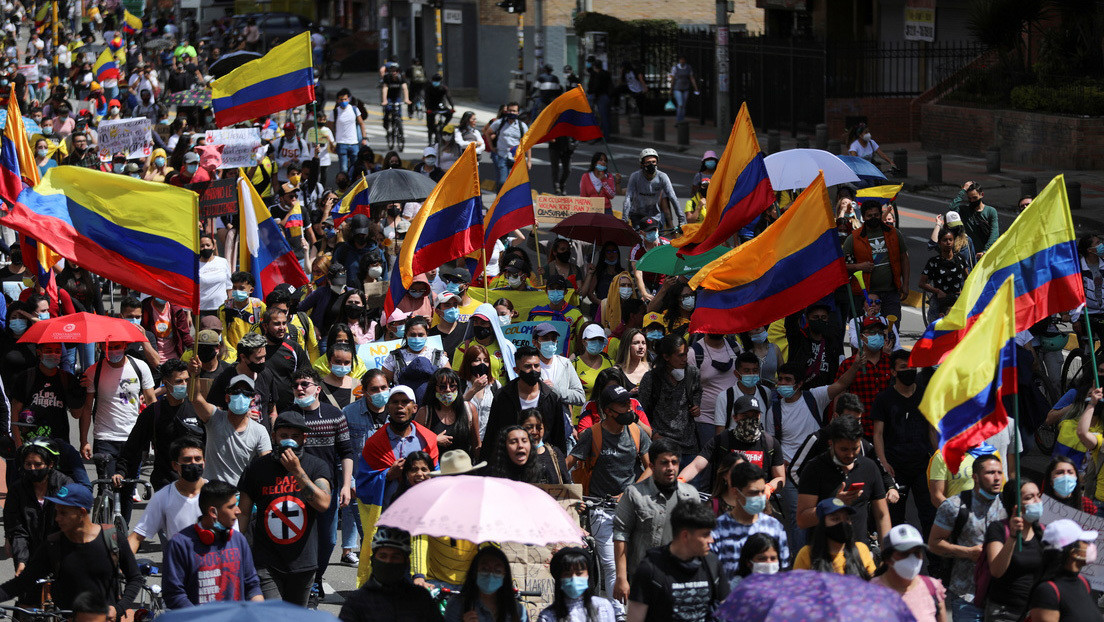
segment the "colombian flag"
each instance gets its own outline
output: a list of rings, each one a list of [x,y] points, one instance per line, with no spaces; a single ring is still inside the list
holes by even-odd
[[[384,316],[388,316],[402,299],[415,276],[440,266],[447,262],[464,256],[479,248],[483,241],[483,208],[475,145],[470,143],[461,156],[440,180],[411,222],[400,255],[398,265],[393,269],[388,295],[385,301]]]
[[[774,202],[774,195],[747,106],[743,103],[732,129],[725,149],[712,176],[708,201],[709,207],[704,221],[692,229],[688,227],[684,235],[671,243],[680,249],[679,255],[698,255],[720,245],[765,211]]]
[[[696,306],[691,318],[690,332],[719,333],[737,333],[763,326],[804,308],[827,295],[848,280],[827,189],[821,173],[781,217],[756,238],[734,249],[702,268],[688,283],[699,290]]]
[[[119,75],[119,68],[120,64],[115,53],[114,55],[110,48],[105,48],[100,54],[95,63],[93,69],[96,81],[101,83],[105,80],[118,79]]]
[[[134,34],[143,30],[143,23],[140,18],[130,13],[128,10],[124,9],[123,31],[128,34]]]
[[[301,207],[299,204],[295,204],[285,219],[284,225],[289,231],[290,235],[295,236],[302,235],[303,221],[303,216]]]
[[[548,142],[563,136],[571,137],[581,141],[587,141],[601,138],[602,134],[582,88],[579,86],[560,95],[543,110],[532,124],[519,144],[518,153],[524,153],[536,145]]]
[[[361,179],[346,193],[339,203],[332,208],[330,215],[334,222],[335,227],[339,226],[348,218],[357,213],[361,213],[370,217],[369,186],[366,176],[362,175]]]
[[[239,260],[240,269],[251,272],[257,284],[257,297],[261,298],[281,283],[287,283],[295,287],[306,285],[309,281],[281,230],[253,186],[243,172],[239,172],[238,187],[241,233],[240,237]],[[191,226],[195,228],[194,221]]]
[[[998,289],[1010,274],[1015,277],[1016,331],[1025,330],[1050,315],[1071,310],[1083,304],[1085,299],[1074,230],[1063,176],[1059,175],[1052,180],[983,256],[967,277],[958,300],[945,317],[931,323],[911,352],[910,365],[916,367],[935,366],[962,340],[966,332],[989,305]]]
[[[0,219],[1,224],[33,237],[57,251],[61,256],[121,285],[159,296],[176,304],[198,310],[198,194],[186,189],[73,166],[62,166],[49,170],[39,185],[23,190],[9,213]]]
[[[310,32],[304,32],[273,48],[263,57],[249,62],[211,83],[212,105],[218,127],[224,127],[309,103],[315,100],[313,70],[311,52]]]
[[[529,182],[528,169],[524,158],[517,158],[507,178],[483,220],[483,246],[488,257],[492,255],[495,242],[512,231],[535,224],[535,216],[532,190]]]
[[[9,87],[9,95],[7,99],[7,119],[3,132],[3,141],[0,145],[0,197],[12,204],[17,200],[25,185],[33,186],[40,182],[40,174],[27,138],[14,84]]]
[[[1015,334],[1017,305],[1012,277],[1009,273],[973,327],[951,351],[932,377],[919,408],[939,433],[944,460],[952,473],[957,472],[963,455],[971,448],[1008,426],[1008,417],[1002,398],[1016,392]]]
[[[40,34],[44,32],[51,19],[51,12],[52,2],[44,2],[35,14],[34,19],[35,30]]]
[[[903,189],[903,184],[887,185],[877,186],[861,189],[856,192],[856,202],[861,204],[867,201],[876,201],[879,205],[884,206],[895,201],[899,192]]]

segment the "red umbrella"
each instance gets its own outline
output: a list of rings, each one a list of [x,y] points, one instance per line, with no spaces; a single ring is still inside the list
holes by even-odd
[[[147,342],[144,330],[124,319],[107,317],[85,312],[80,312],[34,323],[18,341],[22,343],[82,343],[117,342]]]
[[[597,245],[607,242],[613,242],[620,246],[633,246],[641,242],[640,235],[626,223],[612,216],[598,213],[580,213],[568,217],[552,228],[552,232],[567,238],[593,243]]]

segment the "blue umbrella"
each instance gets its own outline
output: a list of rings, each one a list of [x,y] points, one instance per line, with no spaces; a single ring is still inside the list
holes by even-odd
[[[860,157],[854,156],[837,156],[859,177],[861,183],[859,187],[865,187],[877,185],[888,180],[877,166],[871,162]]]
[[[880,622],[915,622],[915,618],[898,594],[891,589],[864,581],[856,577],[831,573],[798,570],[771,575],[754,574],[742,580],[721,605],[716,614],[717,619],[727,622],[842,622],[853,622],[859,620],[876,620]]]
[[[237,601],[233,602],[213,602],[198,606],[175,610],[159,615],[157,619],[163,622],[191,622],[195,621],[212,622],[271,622],[275,620],[293,620],[297,622],[337,622],[337,618],[332,614],[322,611],[305,609],[282,601]]]

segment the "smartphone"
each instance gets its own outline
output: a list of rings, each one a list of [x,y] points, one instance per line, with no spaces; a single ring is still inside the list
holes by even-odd
[[[854,483],[850,483],[846,490],[850,492],[851,491],[860,491],[864,488],[865,484],[861,482]]]

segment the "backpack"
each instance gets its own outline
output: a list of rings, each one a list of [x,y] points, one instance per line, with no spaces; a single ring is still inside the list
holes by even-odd
[[[736,391],[736,387],[732,386],[727,389],[725,393],[728,406],[724,428],[727,431],[732,423],[733,410],[735,402],[738,398]],[[756,396],[765,404],[772,403],[768,397],[765,388],[761,386],[757,386]],[[780,432],[780,416],[775,422],[775,426],[776,434]]]
[[[594,468],[601,451],[603,435],[600,423],[590,428],[592,434],[591,449],[591,456],[583,462],[577,464],[572,472],[572,480],[582,486],[584,496],[589,494],[589,487]],[[641,430],[636,422],[627,426],[636,449],[637,456],[639,455],[641,444]]]
[[[427,81],[424,69],[424,67],[420,65],[412,65],[410,68],[410,72],[411,82],[414,84],[423,84]]]
[[[700,370],[704,362],[705,354],[705,350],[700,338],[690,343],[690,349],[694,352],[697,368]],[[729,335],[725,335],[723,339],[724,343],[728,345],[732,351],[732,363],[734,366],[740,349],[734,336]]]
[[[781,444],[782,440],[782,421],[781,396],[775,395],[771,402],[771,408],[775,432],[773,435]],[[802,391],[802,396],[806,405],[816,421],[819,427],[823,427],[822,417],[815,399],[810,391]]]
[[[114,525],[108,524],[100,524],[101,532],[99,538],[110,552],[110,557],[116,591],[114,595],[115,600],[122,595],[125,578],[122,573],[120,565],[120,546],[118,538],[118,531]],[[60,571],[61,561],[60,539],[65,536],[59,531],[47,536],[46,540],[47,556],[50,574],[57,580]],[[104,595],[106,599],[110,600],[112,595]]]
[[[96,367],[96,371],[94,375],[93,386],[91,416],[94,421],[97,410],[99,401],[97,398],[99,387],[99,382],[102,369],[105,359],[102,359]],[[141,385],[142,377],[139,369],[133,357],[129,355],[124,355],[136,375],[139,385],[139,393],[141,390]]]
[[[1044,583],[1050,586],[1055,592],[1057,602],[1060,606],[1061,593],[1054,581],[1048,581]],[[1078,577],[1085,588],[1087,593],[1091,596],[1092,590],[1086,578],[1079,574]],[[1024,618],[1024,622],[1034,622],[1029,611]]]
[[[974,605],[984,609],[988,591],[992,577],[987,555],[983,554],[975,566],[974,573],[974,583],[975,587],[974,598]],[[1007,520],[1002,522],[1005,540],[1009,537],[1010,531]],[[1039,525],[1040,532],[1046,528],[1042,525]]]

